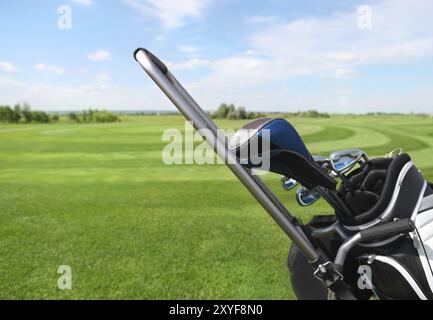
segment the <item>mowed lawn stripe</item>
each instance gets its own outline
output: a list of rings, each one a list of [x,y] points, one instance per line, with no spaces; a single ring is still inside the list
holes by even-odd
[[[180,299],[234,298],[239,299],[294,299],[286,267],[287,252],[290,242],[272,220],[224,166],[208,166],[189,165],[167,166],[162,162],[161,151],[165,145],[160,138],[166,128],[185,129],[181,116],[127,116],[122,123],[96,125],[72,124],[0,126],[0,266],[0,298],[54,298],[79,299],[83,298]],[[398,142],[407,148],[426,176],[433,178],[433,156],[431,138],[433,120],[416,117],[333,117],[329,119],[289,118],[305,139],[312,152],[328,152],[346,147],[365,147],[369,152],[386,153]],[[287,193],[281,189],[278,175],[269,174],[264,178],[293,213],[307,221],[315,214],[332,213],[323,200],[308,208],[298,208],[293,192]],[[57,288],[57,267],[62,264],[71,265],[73,272],[73,291],[62,291]],[[224,128],[239,128],[247,121],[217,121]]]

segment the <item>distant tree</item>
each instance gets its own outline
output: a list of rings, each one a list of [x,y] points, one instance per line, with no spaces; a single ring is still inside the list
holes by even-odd
[[[60,119],[60,117],[58,113],[55,113],[50,116],[50,121],[53,122],[58,122]]]
[[[14,112],[9,106],[5,105],[4,106],[0,106],[0,120],[1,122],[5,122],[10,123],[12,118],[13,118],[13,114]]]
[[[253,119],[258,118],[264,116],[262,113],[247,112],[245,107],[241,106],[237,107],[233,104],[230,104],[222,103],[215,112],[210,115],[214,118],[234,120],[251,119]]]
[[[226,119],[231,120],[235,120],[239,119],[239,115],[237,111],[235,110],[230,110],[226,117]]]
[[[254,119],[262,117],[263,115],[259,113],[252,112],[248,112],[247,115],[247,119]]]
[[[215,117],[218,118],[226,118],[230,110],[229,111],[229,106],[227,104],[223,103],[223,105],[222,103],[215,114]]]
[[[97,113],[97,112],[96,108],[95,111],[90,108],[88,111],[87,116],[88,117],[87,121],[90,122],[94,122],[95,113]]]
[[[26,103],[24,103],[22,110],[22,115],[24,119],[25,123],[31,123],[33,121],[33,117],[30,106]]]
[[[72,112],[68,114],[68,118],[73,121],[78,123],[80,122],[80,118],[77,113],[73,112]]]
[[[327,113],[321,113],[316,110],[309,110],[305,111],[300,111],[293,113],[288,114],[290,115],[299,117],[316,118],[330,118],[330,115]]]
[[[82,122],[87,123],[88,121],[88,114],[86,110],[84,110],[81,114],[81,118]]]
[[[13,111],[11,115],[11,118],[9,122],[15,123],[19,123],[19,120],[20,122],[22,116],[21,113],[21,108],[20,104],[16,104],[14,107]]]
[[[103,110],[102,111],[95,109],[87,109],[89,110],[84,110],[80,113],[77,113],[73,112],[69,114],[68,115],[69,119],[72,121],[79,123],[103,123],[120,122],[120,117],[115,113],[109,111]]]
[[[214,118],[218,118],[223,119],[227,118],[229,113],[234,111],[235,110],[235,106],[232,104],[229,105],[225,103],[223,103],[218,107],[217,111],[212,114],[213,119]]]
[[[33,111],[32,113],[33,121],[39,123],[48,123],[50,122],[50,118],[48,114],[44,112],[40,111]]]
[[[36,123],[48,123],[51,121],[51,117],[46,113],[42,111],[32,111],[30,107],[27,103],[22,104],[24,105],[17,104],[12,108],[6,105],[0,107],[0,122],[14,123],[18,123],[23,122],[28,124],[33,122]],[[53,119],[59,118],[59,115],[54,114]]]
[[[116,114],[115,113],[104,110],[102,111],[96,111],[94,114],[94,121],[97,122],[102,123],[106,123],[119,122],[120,120],[119,116]]]
[[[241,106],[239,107],[238,107],[237,111],[238,115],[238,119],[247,119],[247,113],[245,109],[246,108]]]
[[[32,111],[30,107],[27,103],[24,103],[22,107],[19,103],[12,108],[6,105],[0,105],[0,122],[13,123],[19,123],[21,120],[25,123],[42,123],[57,122],[61,119],[59,113],[48,114],[48,113],[41,111]],[[98,122],[102,123],[119,122],[121,121],[118,114],[104,110],[100,111],[96,109],[87,109],[89,110],[84,110],[80,113],[72,112],[68,114],[68,117],[71,121],[79,123],[83,122],[86,123],[93,123]]]

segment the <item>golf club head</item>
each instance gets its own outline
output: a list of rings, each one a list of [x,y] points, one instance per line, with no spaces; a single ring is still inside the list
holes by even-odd
[[[323,162],[329,161],[329,158],[319,155],[313,155],[313,157],[314,161],[320,164],[321,163],[325,163]]]
[[[304,207],[309,206],[315,203],[320,197],[320,193],[314,190],[310,190],[302,186],[297,190],[296,195],[296,199],[299,205]]]
[[[349,149],[333,152],[329,157],[333,170],[337,173],[343,174],[349,171],[363,158],[368,159],[366,154],[363,150],[359,149]]]
[[[331,166],[330,161],[330,159],[326,157],[318,155],[313,155],[313,160],[322,168],[328,171],[329,171]]]
[[[286,177],[287,176],[282,176],[281,179],[282,186],[284,190],[289,191],[296,187],[298,184],[298,183],[295,179]]]
[[[393,158],[400,155],[404,152],[403,149],[404,148],[399,147],[401,148],[397,148],[391,151],[387,154],[386,153],[385,158]]]

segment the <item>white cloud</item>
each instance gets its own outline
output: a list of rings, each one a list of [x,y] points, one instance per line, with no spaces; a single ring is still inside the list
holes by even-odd
[[[92,0],[72,0],[72,1],[81,5],[85,5],[87,6],[92,4]]]
[[[168,28],[177,28],[186,24],[189,19],[195,19],[200,18],[211,0],[132,0],[124,0],[141,15],[146,18],[156,19],[160,21],[162,25]]]
[[[270,16],[257,15],[253,16],[250,16],[245,18],[244,21],[245,23],[250,24],[261,24],[274,22],[278,19],[277,18],[276,16]]]
[[[255,50],[249,49],[245,51],[244,54],[249,55],[253,55],[257,52],[253,51]]]
[[[175,63],[167,62],[167,67],[172,70],[180,70],[195,69],[210,65],[210,61],[204,59],[194,58],[183,62]]]
[[[161,93],[153,86],[142,88],[135,90],[108,84],[98,83],[89,83],[76,86],[72,86],[41,84],[9,89],[4,95],[2,92],[2,103],[15,104],[19,96],[21,101],[28,101],[34,109],[47,110],[82,110],[85,108],[94,107],[102,109],[123,110],[141,110],[155,106],[160,109],[165,110],[172,108],[174,109],[168,101],[161,101]]]
[[[213,61],[212,66],[214,72],[210,79],[211,80],[219,80],[224,84],[229,84],[236,87],[257,84],[269,81],[284,76],[283,67],[278,64],[278,62],[273,62],[265,60],[249,55],[240,55]]]
[[[385,0],[371,6],[373,15],[373,28],[369,30],[359,30],[358,25],[358,17],[356,8],[351,12],[338,13],[325,17],[300,19],[285,23],[276,23],[261,30],[250,37],[251,47],[266,58],[275,61],[284,61],[287,65],[287,75],[293,74],[294,69],[309,74],[320,73],[327,70],[345,69],[358,66],[405,61],[432,56],[433,52],[433,21],[430,17],[433,13],[433,2],[426,0],[413,1],[393,0]]]
[[[213,70],[211,75],[197,81],[199,87],[219,85],[226,88],[226,92],[231,92],[237,88],[262,84],[302,75],[310,75],[338,79],[352,78],[358,74],[356,68],[361,66],[396,62],[400,63],[433,56],[433,21],[430,17],[433,13],[433,2],[426,0],[420,0],[416,2],[399,0],[385,0],[372,7],[373,15],[373,29],[366,31],[358,29],[358,19],[356,7],[352,12],[338,13],[324,17],[299,19],[284,23],[277,21],[249,35],[250,47],[245,53],[223,58],[212,62],[211,66]]]
[[[288,21],[259,17],[242,22],[255,23],[247,39],[240,39],[245,46],[241,53],[223,57],[212,61],[201,58],[166,64],[173,70],[191,70],[202,68],[199,72],[210,70],[209,74],[184,84],[199,103],[209,109],[214,108],[223,101],[232,101],[253,110],[270,110],[293,111],[310,108],[326,111],[356,112],[379,111],[419,111],[432,112],[433,91],[426,85],[414,90],[375,90],[355,86],[350,82],[337,80],[363,76],[369,72],[362,67],[393,63],[399,65],[433,57],[433,2],[428,0],[376,0],[372,6],[373,18],[373,28],[369,30],[358,30],[357,8],[325,16],[304,18]],[[118,109],[175,109],[152,82],[148,81],[148,88],[134,90],[115,86],[106,74],[89,75],[89,82],[75,87],[46,85],[24,86],[10,80],[0,79],[0,84],[5,84],[6,89],[0,86],[1,98],[14,104],[16,97],[28,101],[37,108],[60,109],[74,108],[79,109],[90,106]],[[128,0],[129,4],[147,18],[159,20],[165,27],[174,28],[184,25],[190,20],[201,17],[209,1],[203,4],[199,1],[184,1]],[[288,78],[305,75],[329,79],[328,81],[295,84],[282,82]],[[189,47],[185,44],[178,46],[179,50],[194,57],[197,48]],[[101,60],[101,54],[91,53],[88,59]],[[157,38],[164,41],[164,31]],[[102,59],[111,59],[109,54]]]
[[[345,63],[349,63],[357,61],[358,58],[356,54],[352,53],[348,53],[342,52],[340,53],[330,53],[327,58],[330,61]]]
[[[346,79],[350,79],[355,78],[358,74],[355,70],[348,68],[339,68],[331,72],[323,74],[322,77],[325,78],[341,80]]]
[[[113,89],[112,86],[106,85],[108,84],[98,83],[90,83],[88,84],[84,84],[75,89],[72,88],[72,90],[77,90],[75,91],[93,95],[101,93],[105,91],[111,90]]]
[[[23,86],[23,83],[20,81],[12,79],[4,78],[0,77],[0,85],[2,86],[19,87]]]
[[[194,46],[188,45],[179,45],[178,48],[181,52],[189,54],[197,53],[199,50],[199,48]]]
[[[347,88],[348,82],[338,81],[365,76],[362,67],[394,63],[402,65],[424,59],[433,57],[433,2],[429,0],[376,0],[371,6],[373,17],[372,30],[360,30],[358,24],[358,8],[354,6],[348,10],[324,16],[300,18],[288,21],[272,16],[252,16],[244,18],[243,23],[253,24],[249,35],[242,42],[248,50],[201,64],[189,61],[169,64],[170,69],[178,70],[187,69],[192,66],[206,66],[210,73],[185,85],[202,104],[210,108],[215,107],[222,101],[231,101],[245,105],[250,109],[263,110],[298,110],[304,108],[314,108],[330,111],[380,110],[393,111],[427,110],[432,107],[433,92],[401,92],[398,99],[391,98],[389,91],[374,96],[364,91],[346,93],[358,88]],[[281,87],[284,80],[294,77],[307,75],[328,80],[325,89],[312,90],[304,84],[286,92]],[[157,17],[164,23],[155,6],[152,15],[148,6],[141,11],[148,17]],[[134,1],[129,2],[150,3],[147,1]],[[180,19],[182,25],[185,19]],[[170,24],[167,19],[165,25]]]
[[[87,57],[89,60],[96,61],[110,61],[111,59],[111,54],[109,51],[101,50],[99,51],[93,52],[88,54]]]
[[[18,69],[13,63],[4,61],[0,61],[0,71],[2,71],[9,74],[13,74],[17,72],[18,70]]]
[[[111,81],[111,77],[110,74],[109,74],[105,72],[103,72],[96,74],[95,79],[95,80],[100,83],[104,82],[108,82]]]
[[[38,63],[33,67],[39,71],[44,72],[56,73],[54,74],[62,75],[66,72],[65,71],[63,68],[51,65],[49,65],[42,63]]]

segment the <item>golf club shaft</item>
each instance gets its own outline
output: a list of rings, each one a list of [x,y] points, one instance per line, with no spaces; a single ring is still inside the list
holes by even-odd
[[[214,141],[213,149],[223,159],[229,168],[277,223],[300,249],[311,263],[317,262],[320,257],[312,245],[296,226],[292,223],[290,214],[271,191],[258,177],[253,177],[250,172],[240,165],[234,155],[228,150],[226,139],[218,138],[217,131],[217,127],[214,123],[198,105],[168,70],[162,62],[145,49],[137,49],[134,55],[136,60],[184,116],[187,120],[192,121],[194,127],[202,134],[206,141]]]
[[[216,124],[215,124],[186,90],[171,73],[168,69],[166,75],[175,87],[190,104],[193,109],[201,116],[203,121],[207,123],[207,128],[212,131],[212,132],[216,138],[222,138],[224,135],[218,135],[218,128]],[[287,209],[276,196],[263,181],[260,177],[253,175],[252,176],[256,183],[262,190],[271,200],[284,214],[290,221],[293,221],[293,217]],[[226,145],[227,145],[227,140],[225,139],[220,141]],[[225,147],[226,155],[229,148]],[[251,170],[245,169],[249,172]]]

